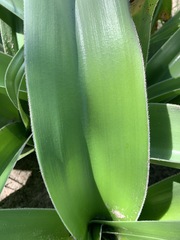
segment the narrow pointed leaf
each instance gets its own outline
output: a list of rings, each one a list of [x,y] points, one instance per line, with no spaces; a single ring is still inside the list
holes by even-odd
[[[158,83],[154,84],[147,89],[148,97],[148,101],[151,102],[156,102],[156,103],[164,101],[170,98],[176,97],[176,96],[180,95],[180,77],[178,78],[172,78],[162,81]]]
[[[0,0],[0,5],[1,5],[17,16],[22,19],[23,19],[23,0]]]
[[[152,163],[158,164],[171,167],[180,168],[180,130],[179,126],[180,118],[180,106],[171,104],[149,104],[150,122],[150,130],[151,148],[150,152],[151,160]]]
[[[176,220],[180,221],[180,213],[179,209],[180,197],[180,174],[178,174],[178,175],[168,178],[149,187],[148,192],[145,203],[140,218],[142,220],[156,220],[165,221]]]
[[[59,218],[55,210],[46,209],[10,209],[12,210],[6,209],[8,210],[0,210],[0,230],[1,240],[18,240],[22,239],[31,240],[55,240],[59,239],[64,240],[68,240],[72,239],[70,235]]]
[[[174,16],[167,22],[156,32],[152,35],[150,42],[149,58],[151,58],[162,46],[180,27],[180,11],[178,11],[175,16]]]
[[[94,177],[102,198],[109,210],[113,219],[120,220],[136,220],[143,203],[146,190],[147,175],[148,167],[148,128],[144,76],[144,71],[142,57],[136,31],[129,12],[129,8],[127,0],[120,1],[116,0],[109,1],[81,0],[77,0],[77,25],[76,23],[79,63],[80,80],[83,87],[84,109],[84,121],[83,125],[91,162]],[[141,131],[141,138],[138,137]]]
[[[166,80],[168,75],[169,78],[170,74],[168,68],[168,67],[170,63],[179,52],[180,46],[180,40],[179,42],[180,36],[180,29],[178,29],[172,36],[172,37],[168,39],[168,40],[156,53],[149,61],[148,60],[146,72],[147,76],[148,85],[151,85],[158,82],[162,81],[165,77]]]
[[[78,239],[87,239],[88,223],[93,219],[98,217],[105,218],[109,215],[102,201],[93,178],[87,147],[82,128],[82,114],[83,105],[81,102],[82,97],[80,93],[78,78],[78,64],[75,34],[75,1],[69,0],[63,1],[25,0],[25,56],[27,79],[27,85],[29,96],[31,115],[32,129],[34,137],[35,146],[42,174],[47,188],[56,209],[62,220],[74,237]]]

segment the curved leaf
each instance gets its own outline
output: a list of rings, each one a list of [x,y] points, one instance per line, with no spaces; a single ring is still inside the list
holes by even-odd
[[[109,211],[113,219],[121,221],[134,220],[137,218],[145,197],[148,168],[148,127],[145,88],[144,69],[140,47],[136,31],[129,12],[129,8],[127,0],[114,0],[110,1],[98,0],[76,0],[77,6],[76,16],[77,20],[76,28],[77,34],[79,75],[84,104],[83,127],[88,148],[93,172],[96,183],[103,200]],[[138,136],[141,132],[141,138]]]
[[[151,163],[153,163],[171,167],[180,168],[180,130],[179,126],[180,118],[180,106],[171,104],[149,104],[150,122],[150,130],[151,148],[150,153],[151,159]]]
[[[23,109],[20,102],[19,97],[20,87],[24,77],[25,72],[24,65],[24,48],[22,47],[17,53],[10,63],[6,72],[5,78],[5,82],[6,88],[8,95],[12,102],[19,111],[24,124],[26,128],[29,128],[30,121],[29,118]]]
[[[169,178],[168,178],[151,186],[148,188],[148,192],[145,203],[140,218],[142,220],[156,220],[165,221],[176,220],[180,221],[180,213],[179,209],[180,197],[180,174],[176,175]]]
[[[1,240],[18,240],[22,239],[31,240],[57,240],[59,239],[64,240],[68,240],[72,239],[70,235],[59,218],[55,210],[47,209],[10,209],[6,210],[0,210],[0,230]]]
[[[180,27],[180,12],[179,10],[176,14],[157,31],[153,34],[150,41],[149,58],[151,58],[161,47]]]
[[[148,101],[151,102],[161,102],[173,97],[180,95],[180,77],[176,79],[172,78],[168,79],[152,85],[153,86],[148,87],[147,91],[148,95]]]
[[[98,217],[109,218],[109,214],[100,196],[93,178],[89,157],[81,123],[83,104],[82,105],[78,79],[78,64],[75,34],[75,1],[69,0],[63,1],[25,0],[25,56],[28,90],[31,114],[32,128],[37,155],[43,177],[53,203],[58,213],[69,230],[77,239],[87,239],[88,224],[90,220]]]
[[[165,77],[166,80],[168,75],[168,77],[170,76],[169,72],[168,67],[170,63],[179,52],[180,46],[180,40],[179,42],[180,36],[180,29],[178,29],[158,51],[154,54],[152,58],[148,61],[146,71],[148,83],[148,85],[151,85],[158,82],[162,81]]]

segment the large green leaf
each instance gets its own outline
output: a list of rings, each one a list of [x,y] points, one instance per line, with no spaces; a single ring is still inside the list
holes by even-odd
[[[1,240],[43,240],[57,240],[59,239],[64,240],[68,240],[72,239],[70,235],[59,218],[55,210],[47,209],[9,209],[5,210],[0,210],[0,232]]]
[[[163,221],[176,220],[180,221],[180,213],[179,209],[180,199],[180,174],[178,174],[162,181],[149,187],[148,192],[145,203],[140,218],[142,220],[159,220]]]
[[[133,17],[140,40],[141,45],[145,63],[146,63],[148,55],[149,43],[150,39],[151,25],[153,14],[158,1],[159,0],[152,0],[148,1],[144,0],[139,0],[137,1],[133,1],[131,5],[131,13]]]
[[[112,236],[115,235],[117,240],[168,240],[172,239],[175,240],[179,240],[180,232],[180,221],[153,221],[123,222],[103,222],[105,230],[103,232],[107,234],[107,238],[105,239],[111,239]],[[115,229],[111,229],[105,228],[105,227],[105,226],[109,226],[114,228]]]
[[[22,19],[23,19],[24,15],[23,17],[23,0],[0,0],[0,5],[1,5],[17,16]]]
[[[21,124],[19,123],[14,123],[7,125],[0,129],[0,193],[9,175],[20,155],[27,142],[29,139],[25,130]]]
[[[82,128],[82,112],[83,106],[80,93],[78,78],[78,64],[75,33],[75,1],[69,0],[63,1],[25,0],[25,57],[28,89],[31,114],[32,128],[39,163],[44,180],[53,203],[58,213],[69,230],[77,239],[87,239],[88,224],[90,220],[98,217],[104,218],[109,216],[108,212],[100,196],[93,178],[87,147]]]
[[[77,8],[76,14],[77,18],[76,30],[77,28],[77,34],[79,74],[84,103],[83,127],[88,148],[94,177],[100,193],[105,204],[108,208],[112,218],[120,221],[133,220],[137,218],[145,197],[148,166],[148,131],[147,114],[144,78],[144,71],[140,47],[136,31],[129,12],[128,0],[114,0],[110,1],[98,0],[76,0]]]
[[[148,101],[151,102],[164,102],[170,98],[176,97],[176,96],[180,95],[180,77],[178,78],[171,78],[160,82],[152,85],[153,86],[148,87],[147,91],[148,95]]]
[[[168,68],[170,63],[179,52],[180,46],[180,40],[179,42],[180,36],[180,29],[178,29],[164,44],[152,57],[148,62],[146,71],[147,77],[148,85],[151,85],[158,82],[162,81],[164,79],[168,79],[166,78],[170,76],[169,70]]]
[[[180,168],[180,129],[179,125],[180,121],[180,106],[176,105],[168,104],[149,104],[150,122],[150,130],[151,148],[150,152],[151,160],[152,163],[158,164],[171,167]]]

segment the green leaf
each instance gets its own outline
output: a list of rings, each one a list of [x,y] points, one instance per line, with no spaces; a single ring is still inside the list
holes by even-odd
[[[9,123],[16,122],[16,121],[20,121],[18,110],[16,109],[6,94],[6,92],[2,93],[0,91],[0,128]]]
[[[150,41],[149,58],[151,58],[162,46],[180,27],[180,11],[179,11],[167,22],[157,31],[153,34]]]
[[[9,175],[20,155],[22,151],[29,139],[25,130],[20,123],[14,123],[7,125],[0,129],[0,193]]]
[[[10,62],[12,58],[6,54],[5,54],[1,52],[0,53],[0,64],[1,62],[0,67],[0,88],[4,88],[4,81],[5,73]]]
[[[9,97],[14,105],[19,111],[24,124],[26,128],[29,128],[30,121],[28,116],[23,109],[23,108],[19,99],[19,97],[20,87],[24,77],[25,72],[24,65],[24,48],[22,47],[17,53],[10,63],[6,72],[5,79],[5,83],[7,92]]]
[[[153,56],[149,61],[147,64],[146,72],[147,76],[148,85],[151,85],[161,81],[164,79],[166,79],[170,76],[169,72],[168,67],[170,63],[179,52],[180,46],[180,40],[179,42],[180,36],[180,29],[178,29],[158,51]]]
[[[108,239],[114,235],[116,236],[118,240],[168,240],[172,239],[175,240],[179,240],[180,232],[180,221],[153,221],[123,222],[107,222],[103,221],[102,223],[107,226],[113,227],[114,229],[109,228],[111,229],[106,228],[103,232],[107,234],[108,233],[109,237]]]
[[[148,95],[148,101],[151,102],[160,102],[168,100],[170,98],[176,97],[176,96],[180,95],[180,77],[176,79],[172,78],[168,79],[152,85],[153,86],[148,87],[147,91]]]
[[[151,186],[148,188],[148,192],[145,203],[140,218],[142,220],[159,220],[161,221],[180,220],[180,213],[179,209],[180,197],[180,174],[177,175],[169,178],[168,178]]]
[[[179,126],[180,118],[180,106],[171,104],[149,104],[150,124],[150,130],[151,148],[150,153],[151,159],[151,163],[153,163],[171,167],[180,168],[180,130]]]
[[[64,240],[68,240],[72,239],[70,235],[59,218],[55,210],[47,209],[13,209],[9,210],[0,210],[0,230],[1,240],[18,240],[22,239],[29,240],[57,240],[59,239]]]
[[[136,26],[137,31],[139,36],[143,54],[145,63],[146,63],[148,55],[149,44],[151,28],[152,17],[156,6],[158,1],[159,0],[153,0],[147,1],[143,0],[140,0],[132,2],[131,7],[131,13],[133,17],[134,22]]]
[[[170,62],[169,66],[169,70],[171,74],[172,77],[176,78],[180,78],[180,53]]]
[[[25,0],[25,58],[29,99],[31,114],[31,120],[34,139],[38,160],[45,183],[54,205],[58,213],[69,230],[77,239],[87,239],[88,224],[90,220],[101,216],[101,218],[109,218],[108,212],[100,196],[93,178],[87,147],[82,128],[82,105],[78,79],[78,64],[75,34],[75,1],[69,0],[63,1]]]
[[[23,19],[24,15],[23,17],[23,0],[0,0],[0,5],[1,5],[17,16],[22,19]]]
[[[133,220],[137,218],[145,197],[148,166],[148,127],[143,65],[141,51],[135,27],[129,12],[129,8],[127,0],[120,1],[116,0],[111,1],[77,0],[77,25],[76,23],[77,34],[79,74],[84,103],[84,111],[83,122],[84,132],[89,152],[93,172],[96,183],[103,200],[108,209],[111,214],[112,218],[120,221]],[[138,136],[141,132],[141,138]]]

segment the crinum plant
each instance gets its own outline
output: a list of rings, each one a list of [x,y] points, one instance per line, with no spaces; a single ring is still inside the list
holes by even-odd
[[[180,169],[180,136],[179,121],[180,117],[179,96],[180,87],[179,36],[179,12],[157,31],[151,34],[152,21],[156,22],[158,13],[168,7],[163,5],[161,0],[155,11],[158,0],[142,0],[133,1],[121,0],[23,0],[0,0],[1,35],[0,73],[0,188],[2,189],[15,163],[21,158],[35,150],[42,175],[55,209],[16,209],[0,210],[0,236],[2,240],[9,239],[82,239],[96,240],[107,239],[167,239],[179,240],[180,230],[180,215],[179,211],[180,189],[180,175],[170,177],[148,188],[149,169],[150,159],[152,163]],[[31,138],[33,133],[34,145]]]

